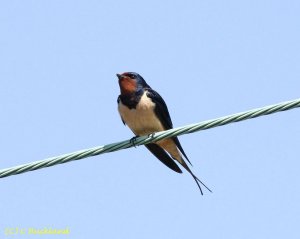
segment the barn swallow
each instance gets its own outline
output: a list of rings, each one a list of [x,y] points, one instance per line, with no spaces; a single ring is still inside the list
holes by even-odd
[[[173,126],[169,112],[166,104],[162,97],[146,83],[142,76],[134,72],[126,72],[122,74],[116,74],[119,80],[120,92],[117,102],[118,102],[118,110],[124,125],[127,125],[133,132],[137,136],[145,136],[150,135],[156,132],[167,130],[173,128]],[[179,163],[191,174],[198,186],[202,195],[204,195],[200,185],[201,184],[211,192],[211,191],[201,180],[196,177],[185,162],[184,158],[191,164],[180,143],[177,137],[171,137],[173,138],[164,139],[151,143],[145,145],[148,150],[163,163],[168,167],[178,173],[182,173],[181,169],[178,166],[175,161]]]

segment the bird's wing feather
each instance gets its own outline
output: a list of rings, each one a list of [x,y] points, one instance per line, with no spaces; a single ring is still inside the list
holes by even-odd
[[[166,104],[162,97],[155,91],[153,89],[149,88],[148,90],[147,88],[147,96],[154,102],[156,106],[155,109],[155,113],[163,125],[165,129],[165,130],[173,128],[173,126],[169,112]]]
[[[165,130],[172,129],[173,127],[172,121],[166,104],[162,97],[155,91],[153,89],[149,88],[148,90],[147,88],[147,96],[154,102],[156,106],[155,109],[155,113],[156,115],[159,119],[165,129]],[[176,145],[181,152],[190,164],[192,165],[184,151],[177,137],[172,137],[173,140]]]
[[[145,147],[156,157],[163,163],[168,167],[178,173],[182,173],[181,169],[178,166],[172,158],[159,146],[155,144],[151,143],[150,144],[146,144]]]
[[[124,120],[120,114],[120,116],[122,121],[125,126],[126,124]],[[118,96],[117,101],[118,105],[120,102],[120,96]]]

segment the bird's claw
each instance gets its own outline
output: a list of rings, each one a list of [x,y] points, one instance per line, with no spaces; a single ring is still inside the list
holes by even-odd
[[[136,147],[136,140],[138,137],[139,136],[135,136],[130,139],[130,143],[135,147]]]
[[[150,133],[152,134],[148,134],[149,139],[150,137],[153,138],[155,134],[156,133]]]

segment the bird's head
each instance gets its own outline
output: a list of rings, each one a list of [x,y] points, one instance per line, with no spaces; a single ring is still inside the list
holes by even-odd
[[[120,90],[122,95],[129,95],[133,94],[142,90],[146,87],[149,87],[143,78],[138,73],[132,72],[125,72],[122,74],[117,74],[119,81]]]

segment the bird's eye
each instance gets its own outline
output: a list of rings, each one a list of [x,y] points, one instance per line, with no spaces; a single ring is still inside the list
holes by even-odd
[[[135,75],[134,74],[130,74],[129,77],[133,79],[135,79]]]

